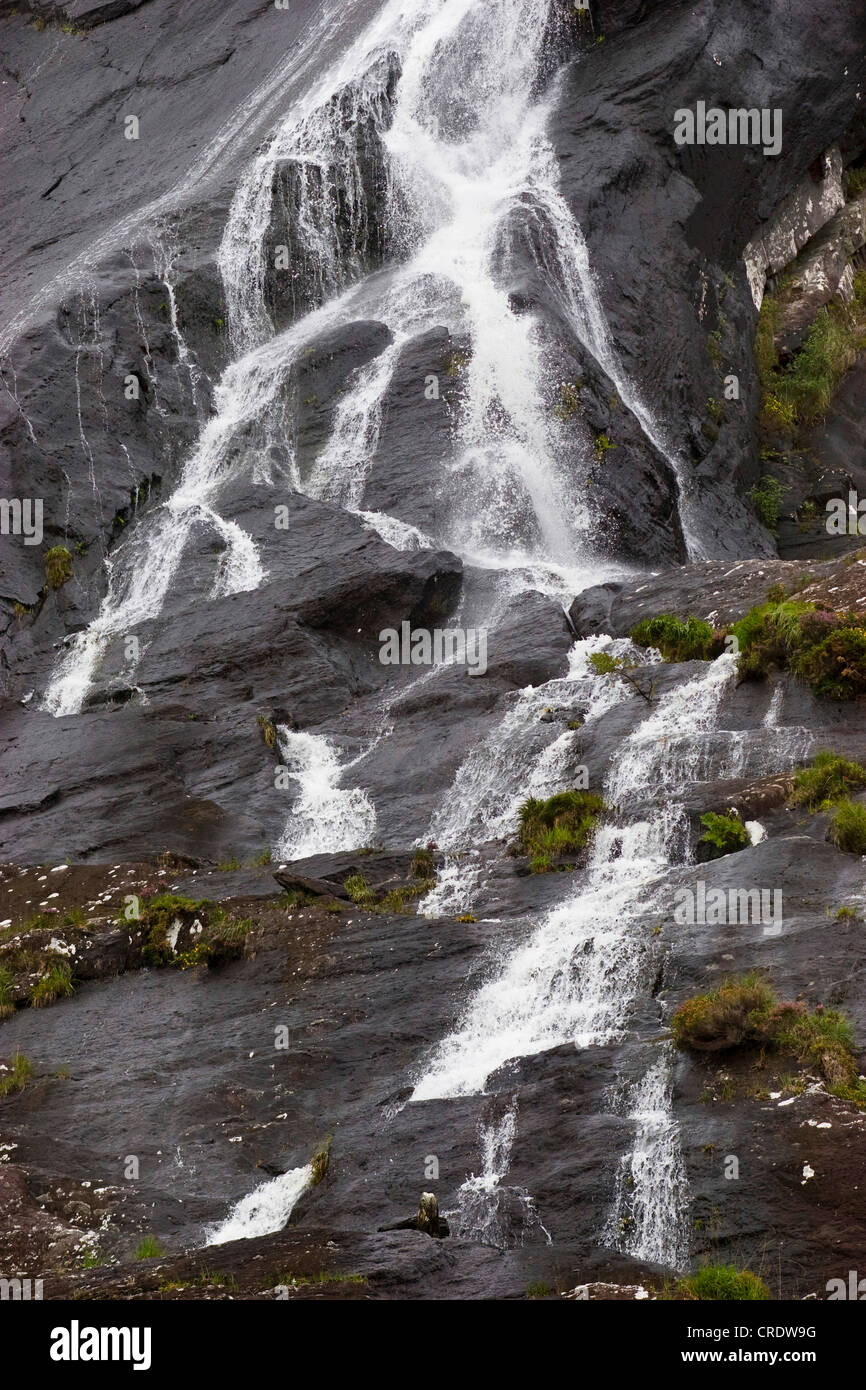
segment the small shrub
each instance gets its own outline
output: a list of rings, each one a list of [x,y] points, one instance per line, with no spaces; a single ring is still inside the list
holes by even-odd
[[[723,646],[722,636],[713,629],[709,623],[691,616],[683,620],[672,614],[663,614],[641,621],[630,633],[630,639],[640,646],[658,648],[666,662],[679,662],[691,660],[709,660],[718,655]]]
[[[544,1282],[538,1281],[528,1285],[526,1291],[526,1298],[530,1300],[547,1298],[555,1295],[555,1290]]]
[[[706,860],[713,860],[748,847],[750,843],[750,838],[744,823],[735,811],[731,810],[720,814],[709,812],[701,816],[701,824],[704,828],[704,833],[698,843],[703,848]]]
[[[861,855],[866,854],[866,806],[849,800],[842,800],[838,805],[831,821],[830,836],[833,842],[840,850]]]
[[[44,557],[45,574],[48,587],[52,590],[57,590],[72,578],[73,570],[71,553],[66,547],[57,545],[48,550]]]
[[[361,907],[370,908],[375,904],[375,895],[365,877],[360,874],[354,874],[347,877],[344,883],[344,887],[351,900]]]
[[[705,1050],[725,1050],[750,1041],[754,1042],[763,1039],[766,1021],[776,1001],[773,992],[763,979],[754,972],[739,979],[726,979],[714,990],[687,1000],[676,1010],[671,1021],[671,1030],[677,1046]]]
[[[266,744],[269,748],[274,748],[277,743],[277,730],[275,724],[264,715],[258,715],[256,721],[261,731],[263,739]]]
[[[858,763],[847,760],[827,750],[822,750],[817,754],[811,767],[799,771],[795,776],[794,803],[805,805],[811,811],[827,809],[833,804],[849,797],[851,792],[866,785],[866,769]]]

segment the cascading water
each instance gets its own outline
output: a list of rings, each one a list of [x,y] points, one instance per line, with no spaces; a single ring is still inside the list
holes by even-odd
[[[651,441],[667,455],[679,479],[692,553],[702,553],[678,462],[617,359],[580,231],[558,189],[556,160],[545,130],[557,93],[549,77],[556,24],[550,0],[390,0],[356,40],[291,106],[238,185],[219,252],[234,358],[214,390],[214,406],[169,498],[141,520],[106,562],[107,592],[97,618],[69,643],[44,695],[44,708],[59,716],[81,710],[111,642],[159,616],[189,546],[218,537],[222,550],[213,572],[212,597],[255,589],[266,574],[253,539],[219,510],[223,488],[243,475],[268,482],[263,460],[279,445],[289,485],[357,515],[392,546],[446,545],[499,578],[493,613],[524,588],[568,596],[611,570],[594,558],[590,517],[582,485],[592,459],[575,458],[546,400],[548,347],[536,315],[514,310],[499,271],[511,220],[529,207],[546,228],[544,274],[577,338],[603,368]],[[734,666],[722,657],[706,673],[664,699],[620,749],[607,776],[606,799],[624,809],[663,790],[669,803],[645,820],[601,826],[584,889],[551,911],[490,977],[416,1085],[413,1100],[474,1094],[503,1061],[571,1041],[583,1046],[621,1036],[647,964],[634,923],[685,843],[685,817],[675,799],[713,756],[707,738]],[[510,831],[526,791],[545,794],[567,783],[573,740],[538,721],[543,701],[585,695],[594,718],[627,693],[622,683],[589,675],[584,643],[560,689],[520,692],[482,749],[466,759],[429,832],[446,850],[472,850],[474,841]],[[364,510],[365,492],[393,376],[410,342],[444,326],[461,350],[461,401],[451,449],[429,484],[447,503],[434,537],[425,518]],[[339,785],[348,771],[328,736],[280,730],[280,751],[297,791],[277,852],[284,859],[359,847],[375,834],[376,813],[364,790]],[[322,334],[364,318],[388,329],[388,346],[350,377],[333,417],[329,439],[303,477],[296,453],[293,384],[301,357]],[[304,1184],[300,1169],[246,1197],[211,1242],[281,1225]],[[502,1186],[515,1119],[482,1135],[485,1169],[464,1186],[461,1223],[480,1231],[486,1219],[471,1213]],[[671,1139],[667,1085],[647,1082],[632,1100],[640,1154]],[[281,212],[293,274],[304,279],[291,326],[276,332],[271,257]],[[667,1197],[652,1194],[635,1206],[636,1250],[652,1251]],[[424,909],[431,912],[466,888],[465,863],[451,858]],[[154,252],[176,320],[171,277],[174,249],[157,241]],[[359,158],[360,133],[379,162],[381,176],[372,190]],[[272,110],[279,69],[260,96]],[[195,367],[177,348],[193,389]]]
[[[523,1244],[535,1234],[551,1244],[551,1236],[542,1224],[532,1198],[523,1188],[503,1183],[510,1167],[517,1126],[518,1098],[513,1096],[500,1118],[482,1119],[478,1127],[478,1137],[483,1169],[479,1175],[471,1174],[458,1190],[458,1207],[454,1217],[456,1232],[461,1238],[502,1249]]]
[[[313,1182],[313,1167],[309,1164],[289,1171],[263,1183],[237,1202],[225,1219],[209,1233],[205,1242],[206,1246],[220,1245],[232,1241],[263,1236],[279,1230],[286,1224],[295,1205],[303,1193]]]
[[[278,726],[279,747],[288,773],[298,785],[298,794],[277,849],[277,856],[288,861],[316,854],[356,849],[371,842],[376,828],[375,810],[364,792],[358,789],[344,789],[338,785],[342,771],[336,752],[327,738]]]
[[[556,170],[545,128],[554,95],[543,82],[545,37],[556,31],[547,0],[499,0],[493,12],[478,0],[422,0],[407,7],[394,0],[290,111],[238,186],[219,253],[233,345],[241,352],[215,389],[216,415],[205,425],[173,495],[137,528],[142,534],[117,548],[107,569],[108,593],[92,626],[72,640],[49,684],[43,705],[55,715],[79,711],[111,641],[159,614],[187,544],[216,530],[225,550],[212,584],[214,596],[255,588],[265,574],[251,538],[217,511],[220,488],[279,444],[288,452],[291,485],[362,512],[365,473],[377,442],[378,419],[401,343],[441,325],[468,344],[462,410],[441,486],[453,502],[437,542],[496,569],[557,566],[574,577],[562,587],[574,592],[591,578],[588,514],[580,490],[581,467],[564,458],[557,426],[544,402],[545,357],[538,324],[531,313],[516,314],[497,278],[497,248],[510,216],[528,200],[550,205]],[[315,336],[354,317],[374,319],[389,327],[392,345],[354,380],[338,411],[331,438],[307,482],[297,474],[288,386],[297,360]],[[295,248],[312,275],[311,308],[275,337],[265,296],[276,178],[286,168],[292,171]],[[559,267],[568,266],[568,295],[576,330],[612,373],[615,358],[577,227],[560,211],[553,220]],[[378,145],[383,167],[380,218],[397,261],[386,274],[364,275],[367,191],[358,162],[357,129]],[[412,518],[366,513],[366,519],[390,542],[416,546],[421,532]],[[243,440],[252,423],[259,441],[252,457]],[[615,377],[625,400],[628,388],[621,371]]]

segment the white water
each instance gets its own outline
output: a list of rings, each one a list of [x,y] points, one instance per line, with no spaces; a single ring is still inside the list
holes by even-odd
[[[478,1139],[483,1168],[479,1175],[470,1174],[458,1190],[458,1208],[453,1218],[457,1236],[502,1249],[524,1244],[535,1232],[551,1243],[551,1236],[541,1223],[533,1198],[521,1187],[505,1184],[504,1180],[510,1167],[517,1126],[517,1097],[513,1098],[499,1119],[479,1120]]]
[[[667,870],[685,851],[687,822],[684,809],[672,797],[686,788],[702,755],[704,734],[714,725],[723,695],[735,676],[735,659],[727,655],[718,658],[703,674],[665,696],[616,751],[603,789],[606,803],[623,811],[646,800],[648,818],[637,822],[603,823],[597,831],[585,883],[563,904],[553,909],[522,945],[511,951],[470,1003],[456,1030],[443,1040],[413,1092],[414,1101],[482,1091],[489,1075],[509,1058],[528,1055],[571,1041],[582,1047],[614,1040],[623,1035],[629,1009],[643,981],[645,962],[636,925],[665,881]]]
[[[335,748],[325,736],[293,731],[278,725],[278,744],[283,760],[298,788],[294,803],[275,853],[280,859],[294,860],[321,853],[332,853],[360,848],[372,842],[376,827],[375,809],[363,790],[342,788],[339,784],[343,772]]]
[[[205,1245],[214,1246],[240,1239],[249,1239],[270,1234],[283,1229],[302,1193],[310,1186],[314,1174],[310,1164],[289,1171],[260,1185],[236,1203],[225,1219],[208,1234]]]
[[[206,542],[215,531],[224,549],[213,577],[213,597],[256,588],[266,575],[252,539],[219,512],[219,491],[243,471],[258,479],[271,442],[287,451],[289,483],[362,515],[381,535],[405,548],[417,546],[422,534],[411,516],[393,517],[363,511],[364,482],[378,441],[383,401],[405,342],[441,324],[469,345],[453,451],[439,484],[449,503],[438,544],[447,544],[473,562],[507,572],[519,566],[589,572],[593,548],[580,480],[591,460],[580,463],[553,413],[542,326],[532,313],[514,314],[498,274],[498,257],[512,217],[530,205],[547,225],[555,250],[549,272],[566,301],[574,329],[605,367],[648,431],[650,426],[617,362],[578,227],[558,192],[556,162],[545,130],[556,90],[537,83],[550,16],[546,0],[391,0],[340,58],[295,102],[238,185],[219,254],[236,357],[215,390],[215,415],[206,423],[173,494],[115,551],[107,568],[108,591],[96,621],[69,643],[44,696],[44,708],[59,716],[80,710],[110,644],[159,614],[189,544]],[[307,345],[325,330],[363,316],[386,324],[394,337],[378,358],[358,372],[338,405],[331,437],[306,481],[300,478],[294,456],[292,373]],[[287,331],[275,336],[265,301],[265,243],[271,217],[274,174],[288,160],[298,182],[295,227],[314,307]],[[362,121],[382,144],[385,234],[398,261],[387,274],[364,276],[364,246],[370,223],[354,134]],[[397,61],[401,70],[393,104],[385,94]]]
[[[267,576],[253,540],[219,510],[221,490],[241,475],[268,482],[261,460],[278,443],[288,458],[286,482],[315,498],[347,509],[400,549],[442,543],[499,575],[502,602],[524,587],[566,595],[606,575],[593,556],[591,525],[581,486],[593,459],[576,457],[573,439],[555,419],[544,327],[534,314],[513,312],[498,264],[512,220],[529,208],[546,230],[546,274],[576,335],[614,381],[620,397],[676,471],[691,552],[703,554],[681,466],[617,358],[581,234],[559,190],[557,164],[545,130],[556,92],[538,81],[549,16],[546,0],[391,0],[337,62],[294,102],[237,187],[219,254],[234,358],[215,390],[215,413],[203,427],[172,495],[133,531],[107,562],[108,591],[97,619],[68,645],[44,696],[44,708],[59,716],[81,710],[110,645],[160,615],[189,547],[219,538],[223,550],[212,575],[212,597],[256,588]],[[662,791],[669,801],[645,820],[604,826],[597,836],[586,886],[507,951],[415,1087],[413,1099],[478,1093],[501,1062],[572,1040],[580,1046],[621,1037],[646,969],[636,924],[684,844],[685,817],[674,799],[713,759],[708,737],[733,665],[723,657],[702,677],[666,698],[619,750],[608,777],[607,800],[623,810]],[[430,485],[444,502],[444,521],[434,538],[423,534],[421,520],[364,510],[366,484],[381,434],[386,395],[406,343],[441,325],[467,347],[453,448]],[[488,739],[463,765],[430,830],[452,851],[470,852],[474,839],[509,833],[526,792],[546,794],[567,783],[573,739],[538,722],[543,704],[586,682],[594,716],[627,693],[622,682],[570,671],[563,690],[522,691]],[[376,813],[364,790],[340,785],[348,770],[328,737],[280,730],[280,749],[295,783],[292,807],[276,853],[287,859],[358,847],[374,838]],[[309,345],[324,333],[361,317],[387,325],[392,343],[352,377],[336,409],[330,438],[304,478],[295,455],[293,388],[295,368]],[[274,173],[291,160],[298,189],[295,224],[311,309],[285,332],[275,333],[265,300],[265,242],[271,219]],[[365,275],[367,213],[353,130],[361,120],[377,133],[383,148],[387,238],[394,263],[386,273]],[[307,1180],[302,1168],[244,1198],[210,1242],[279,1228]],[[510,1153],[508,1117],[484,1139],[484,1167],[462,1193],[466,1229],[489,1230]],[[472,860],[451,858],[425,909],[464,897]],[[636,1100],[640,1153],[653,1143],[655,1100]],[[268,106],[293,66],[283,64],[260,97]],[[383,97],[395,54],[401,70],[393,107]],[[641,1239],[649,1249],[655,1237],[648,1218]],[[170,255],[164,269],[171,296]]]
[[[677,1123],[673,1116],[671,1100],[670,1057],[666,1049],[632,1092],[628,1115],[636,1128],[634,1148],[620,1160],[614,1202],[602,1235],[603,1242],[637,1258],[673,1268],[681,1268],[687,1262],[689,1250],[687,1222],[688,1188]]]

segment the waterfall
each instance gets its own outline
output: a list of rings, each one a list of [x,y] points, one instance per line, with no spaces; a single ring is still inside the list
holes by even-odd
[[[471,1174],[458,1190],[458,1207],[453,1219],[458,1237],[502,1249],[524,1244],[528,1238],[537,1233],[550,1245],[552,1238],[541,1222],[532,1198],[522,1187],[504,1184],[510,1166],[517,1125],[518,1098],[513,1097],[500,1117],[478,1122],[478,1139],[483,1168],[479,1175]]]
[[[568,455],[545,394],[548,372],[540,325],[533,313],[515,313],[497,273],[499,249],[510,218],[529,202],[547,218],[555,243],[550,276],[568,298],[573,327],[649,430],[646,416],[617,362],[580,234],[556,188],[556,163],[545,129],[556,98],[555,84],[544,83],[555,25],[548,0],[456,0],[391,1],[337,60],[297,98],[238,184],[218,255],[229,311],[230,341],[237,355],[214,390],[215,415],[204,424],[173,493],[115,550],[105,571],[109,590],[91,627],[71,639],[48,685],[42,704],[56,716],[80,711],[110,643],[159,615],[188,544],[216,533],[223,549],[211,585],[213,597],[256,588],[266,575],[253,540],[219,512],[219,490],[247,468],[260,481],[260,460],[276,442],[289,456],[289,484],[357,512],[389,542],[408,548],[431,541],[458,550],[468,561],[506,572],[527,566],[572,574],[571,593],[591,580],[593,543],[581,481],[593,461]],[[376,449],[382,405],[403,345],[441,324],[466,346],[461,414],[437,486],[450,503],[439,534],[429,539],[419,519],[363,511],[364,482]],[[375,319],[391,330],[390,346],[354,377],[336,412],[332,434],[306,483],[298,474],[294,450],[293,373],[307,345],[324,331],[355,318]],[[305,279],[309,292],[292,326],[275,335],[268,303],[272,233],[281,214],[293,238],[288,275]],[[359,161],[359,131],[375,151],[383,175],[371,191]],[[171,257],[163,243],[157,258],[171,297]],[[387,274],[375,273],[374,260],[387,252],[392,260]],[[383,244],[370,244],[372,225],[383,227]],[[282,176],[287,204],[275,191]]]
[[[666,695],[616,751],[604,787],[606,804],[621,810],[644,799],[655,804],[648,819],[630,823],[602,823],[597,831],[585,883],[565,903],[554,908],[481,987],[455,1031],[443,1040],[414,1089],[414,1100],[482,1091],[488,1076],[509,1058],[528,1055],[571,1041],[582,1047],[622,1037],[630,1007],[646,974],[645,950],[635,929],[675,857],[684,853],[687,821],[684,809],[672,797],[686,788],[701,757],[704,735],[716,718],[722,696],[735,677],[735,659],[724,654],[697,677]]]
[[[278,745],[289,773],[298,785],[298,793],[276,851],[278,858],[286,860],[299,859],[316,854],[358,849],[370,843],[375,833],[376,819],[374,808],[363,790],[341,788],[338,784],[343,771],[332,743],[325,736],[288,730],[285,726],[278,726]]]
[[[602,1242],[638,1259],[680,1269],[688,1259],[688,1233],[686,1227],[688,1188],[677,1123],[673,1117],[671,1099],[670,1059],[667,1048],[633,1090],[627,1115],[636,1127],[634,1149],[621,1159],[617,1175],[615,1198],[602,1235]]]
[[[210,1231],[205,1242],[205,1246],[214,1246],[241,1239],[249,1239],[266,1235],[281,1230],[287,1222],[295,1205],[305,1190],[311,1185],[313,1178],[313,1167],[309,1164],[289,1171],[261,1184],[235,1204],[223,1222]]]

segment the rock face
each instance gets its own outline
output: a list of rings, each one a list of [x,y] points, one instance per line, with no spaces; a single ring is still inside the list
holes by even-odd
[[[824,503],[865,485],[866,369],[859,339],[821,417],[790,447],[766,442],[755,340],[765,289],[780,303],[774,350],[794,363],[821,309],[861,304],[866,15],[835,0],[789,0],[784,21],[751,0],[593,0],[589,13],[537,0],[399,19],[367,0],[346,7],[165,0],[0,4],[7,85],[0,288],[0,750],[0,1264],[46,1280],[46,1296],[644,1299],[706,1260],[773,1268],[774,1294],[824,1297],[828,1281],[866,1264],[866,1230],[857,1201],[865,1112],[805,1051],[677,1050],[669,1030],[677,1006],[730,976],[760,971],[783,1002],[847,1015],[858,1066],[866,1043],[860,855],[837,847],[832,814],[796,803],[794,774],[822,748],[864,759],[863,704],[822,700],[785,670],[740,682],[733,655],[671,663],[629,643],[636,623],[664,612],[725,628],[774,594],[856,615],[866,602],[860,533],[830,537]],[[676,112],[704,108],[782,112],[782,147],[675,143]],[[558,821],[537,855],[517,839],[522,803],[575,789],[598,792],[605,809],[577,850]],[[750,846],[706,862],[702,817],[734,809],[749,827]],[[737,907],[722,921],[679,910],[716,890]],[[785,495],[776,521],[757,502],[769,469]],[[146,1236],[164,1253],[134,1260]]]

